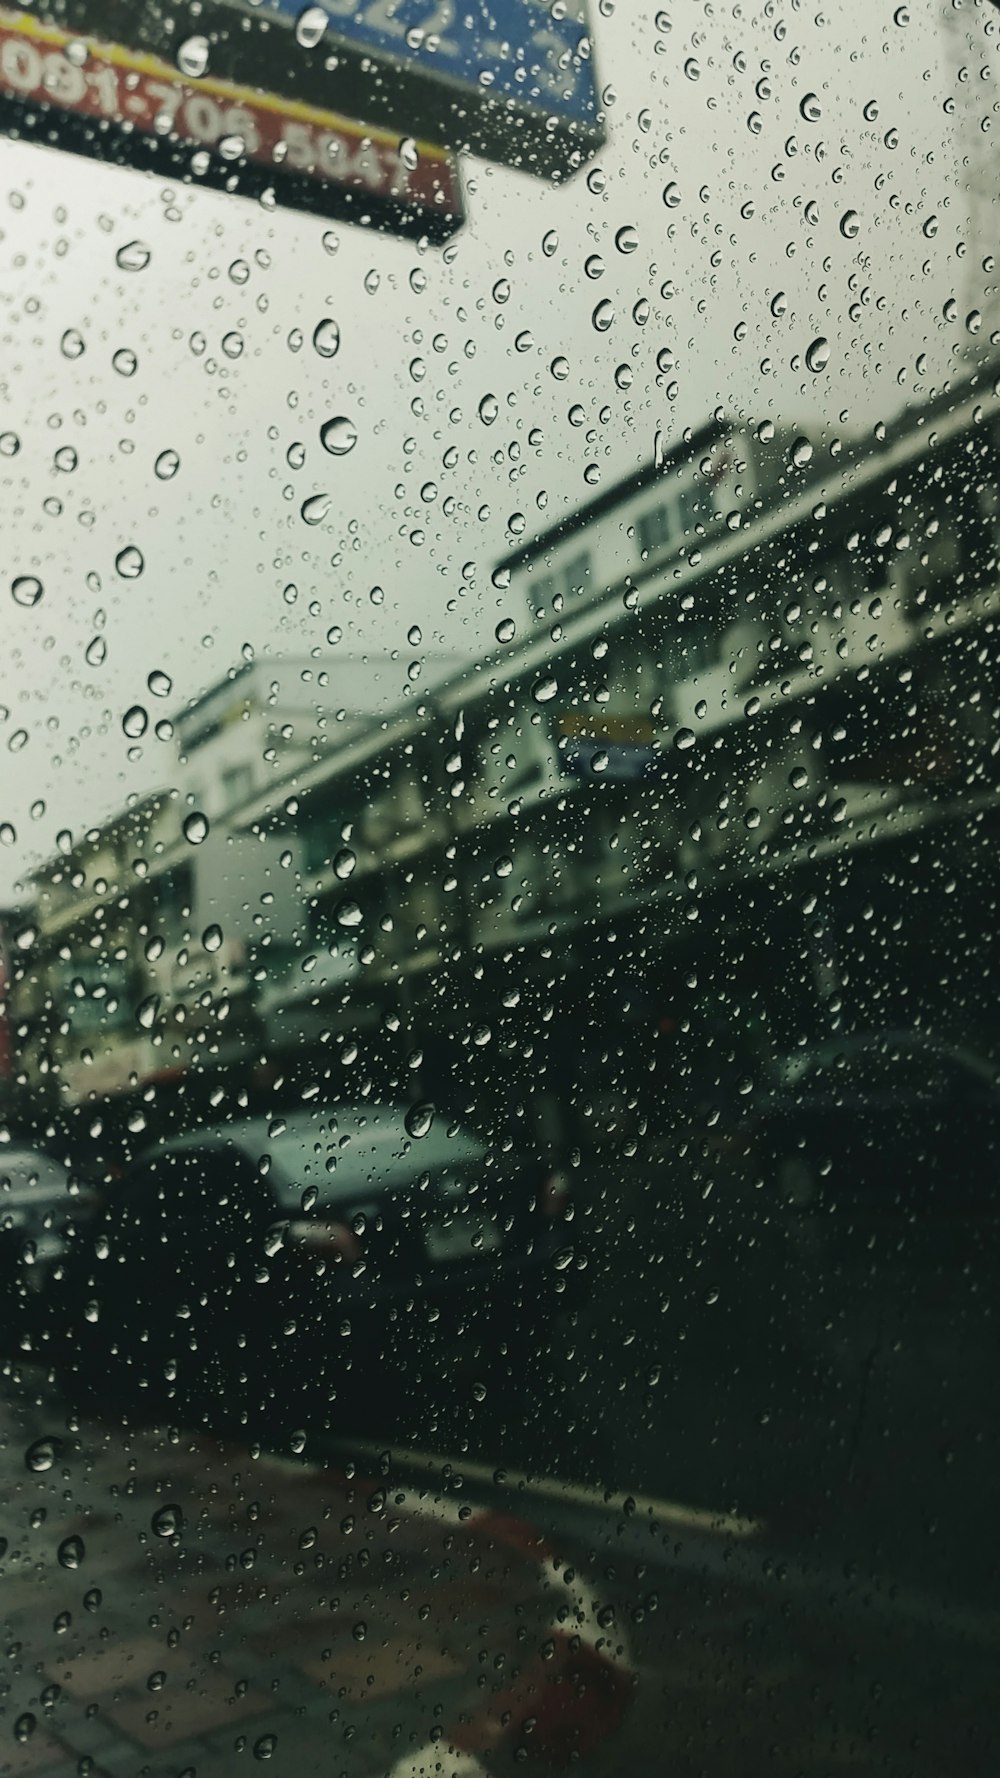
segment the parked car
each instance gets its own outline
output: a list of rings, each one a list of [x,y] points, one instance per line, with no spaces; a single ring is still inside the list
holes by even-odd
[[[489,1149],[472,1130],[396,1105],[344,1105],[218,1126],[164,1141],[137,1159],[111,1188],[86,1248],[77,1250],[61,1286],[62,1320],[71,1328],[66,1365],[88,1387],[172,1397],[205,1418],[239,1405],[243,1418],[284,1412],[331,1418],[362,1405],[396,1377],[417,1388],[458,1357],[483,1369],[500,1349],[502,1362],[516,1363],[547,1335],[548,1322],[573,1272],[567,1222],[572,1213],[566,1178]]]
[[[756,1105],[757,1150],[785,1205],[825,1222],[834,1233],[867,1241],[879,1230],[887,1240],[905,1241],[906,1231],[954,1229],[991,1230],[1000,1215],[1000,1070],[981,1054],[933,1035],[888,1029],[825,1042],[780,1059]]]
[[[70,1240],[93,1208],[93,1198],[78,1186],[66,1165],[42,1151],[24,1145],[0,1149],[0,1338],[4,1351],[9,1351],[35,1328],[36,1312],[65,1258]]]
[[[899,1326],[935,1326],[936,1303],[961,1304],[975,1318],[987,1313],[1000,1277],[1000,1095],[996,1069],[985,1056],[934,1034],[884,1029],[816,1044],[778,1059],[754,1097],[752,1130],[763,1274],[752,1293],[758,1324],[765,1321],[776,1343],[775,1361],[804,1367],[810,1388],[839,1379],[836,1386],[857,1389],[868,1357],[883,1342],[897,1339]]]

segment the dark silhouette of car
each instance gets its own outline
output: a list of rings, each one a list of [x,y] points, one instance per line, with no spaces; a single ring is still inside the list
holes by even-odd
[[[70,1242],[94,1209],[93,1195],[81,1187],[67,1165],[42,1150],[14,1143],[0,1150],[0,1343],[7,1353],[35,1333],[38,1311],[55,1275],[65,1261]]]
[[[854,1389],[871,1354],[899,1323],[906,1303],[934,1324],[935,1302],[961,1303],[972,1316],[988,1315],[1000,1276],[1000,1091],[996,1069],[982,1054],[933,1034],[883,1029],[809,1046],[778,1060],[756,1093],[749,1127],[756,1182],[756,1240],[764,1263],[748,1293],[758,1330],[764,1322],[775,1344],[774,1363],[804,1367],[810,1387],[837,1379]]]
[[[979,1053],[936,1036],[915,1031],[884,1030],[836,1039],[793,1053],[777,1062],[755,1108],[756,1144],[766,1180],[777,1186],[780,1202],[824,1227],[831,1237],[901,1250],[932,1229],[935,1242],[948,1230],[974,1233],[977,1239],[994,1226],[1000,1213],[1000,1071]]]
[[[419,1109],[362,1103],[217,1126],[162,1142],[137,1159],[110,1189],[85,1250],[75,1250],[52,1323],[69,1332],[63,1360],[67,1375],[89,1391],[174,1400],[204,1421],[290,1417],[335,1422],[371,1407],[394,1380],[410,1391],[440,1386],[470,1363],[484,1374],[493,1361],[516,1365],[546,1343],[550,1319],[575,1271],[567,1223],[572,1214],[566,1177],[487,1146],[473,1131]]]

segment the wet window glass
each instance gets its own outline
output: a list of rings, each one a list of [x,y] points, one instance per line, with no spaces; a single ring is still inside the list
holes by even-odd
[[[0,0],[0,477],[5,675],[0,697],[0,1767],[22,1778],[221,1778],[258,1765],[360,1778],[491,1778],[516,1767],[602,1778],[646,1771],[995,1778],[997,1363],[1000,1268],[1000,300],[998,292],[1000,9],[994,0],[825,7],[816,0],[474,0],[197,0]]]

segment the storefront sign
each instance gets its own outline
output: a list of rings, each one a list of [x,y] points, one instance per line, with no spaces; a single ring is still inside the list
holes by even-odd
[[[233,76],[211,73],[208,47],[204,77],[185,77],[183,52],[175,62],[144,47],[140,39],[157,35],[141,23],[149,15],[136,9],[136,46],[114,40],[125,14],[120,8],[113,17],[94,1],[75,30],[20,11],[0,9],[0,128],[12,136],[69,149],[94,158],[150,170],[257,198],[271,191],[275,200],[337,219],[369,223],[399,234],[444,239],[460,225],[463,215],[458,171],[453,158],[439,147],[401,141],[399,133],[353,123],[319,103],[271,91],[268,83],[238,79],[238,60],[229,56]],[[192,53],[189,67],[201,65]]]

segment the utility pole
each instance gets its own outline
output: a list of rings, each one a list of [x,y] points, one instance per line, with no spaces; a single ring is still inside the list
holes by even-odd
[[[962,320],[979,348],[1000,345],[1000,7],[995,0],[940,0],[947,81],[946,111],[953,117],[954,144],[957,151],[960,194],[966,206],[961,292]]]

